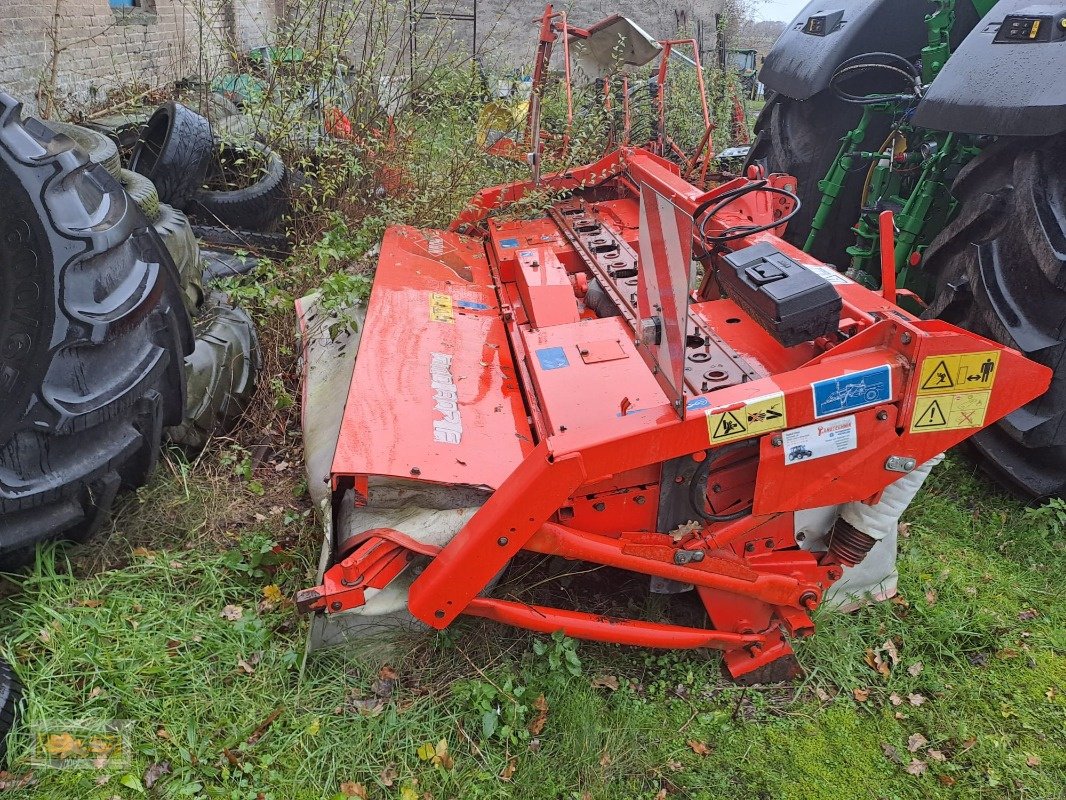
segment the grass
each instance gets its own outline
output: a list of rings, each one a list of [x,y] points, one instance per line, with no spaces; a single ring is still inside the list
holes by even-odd
[[[302,667],[305,624],[283,598],[309,582],[317,534],[302,502],[293,498],[294,471],[261,498],[245,471],[178,470],[172,455],[170,471],[121,507],[102,548],[46,549],[32,570],[12,579],[0,618],[0,639],[29,691],[23,724],[13,739],[14,774],[33,772],[34,786],[8,794],[37,798],[110,797],[369,798],[792,798],[1061,797],[1066,778],[1061,527],[1049,512],[1035,514],[995,490],[960,456],[938,471],[911,510],[901,557],[901,599],[845,616],[821,615],[817,636],[798,646],[808,676],[792,686],[743,689],[722,681],[717,653],[644,651],[540,637],[481,623],[398,643],[384,660],[345,650],[315,654]],[[75,770],[31,766],[38,734],[81,737],[76,721],[130,720],[128,761]],[[865,664],[866,654],[892,640],[900,658],[885,677]],[[221,496],[230,500],[222,510],[206,503]]]

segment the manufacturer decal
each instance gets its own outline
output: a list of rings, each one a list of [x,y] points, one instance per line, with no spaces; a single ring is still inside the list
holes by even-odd
[[[816,382],[812,386],[815,417],[820,418],[891,401],[892,397],[891,369],[886,365]]]
[[[742,407],[716,413],[712,411],[707,414],[708,431],[711,444],[721,444],[755,436],[786,428],[787,418],[783,393],[777,393],[748,401]]]
[[[792,465],[830,456],[857,449],[857,432],[855,415],[848,416],[785,431],[782,438],[786,465]]]
[[[928,357],[923,359],[919,373],[918,395],[937,394],[950,394],[991,389],[995,381],[1001,351],[986,351],[982,352]]]
[[[934,433],[952,430],[979,428],[983,427],[990,398],[991,391],[981,391],[949,394],[927,395],[920,395],[916,398],[910,429],[910,433]]]
[[[516,238],[508,238],[499,240],[499,247],[504,248],[511,249],[519,247],[519,240]]]
[[[462,420],[459,408],[457,388],[451,373],[452,356],[434,352],[431,356],[430,370],[431,378],[431,385],[434,395],[434,408],[442,417],[433,421],[434,441],[454,445],[460,444],[463,432]]]
[[[431,293],[430,298],[430,320],[434,322],[454,323],[455,318],[452,298],[446,294],[436,293]]]

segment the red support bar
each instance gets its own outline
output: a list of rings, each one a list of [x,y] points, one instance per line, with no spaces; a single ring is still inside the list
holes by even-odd
[[[887,302],[895,304],[897,292],[896,285],[895,254],[895,234],[894,215],[891,210],[884,210],[879,217],[881,276],[882,281],[881,294]]]
[[[690,649],[706,647],[727,650],[733,650],[749,646],[762,646],[780,637],[776,630],[769,634],[742,634],[616,618],[546,607],[528,605],[511,601],[480,597],[472,600],[463,613],[522,628],[548,634],[561,630],[567,635],[575,638],[645,647],[669,649]]]

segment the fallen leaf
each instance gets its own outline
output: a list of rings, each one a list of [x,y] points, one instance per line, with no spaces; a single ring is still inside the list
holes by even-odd
[[[161,726],[156,730],[155,734],[158,738],[166,740],[170,740],[171,738],[169,732],[165,728]]]
[[[894,605],[904,608],[909,608],[910,604],[902,594],[897,594],[891,598],[890,602]]]
[[[890,674],[890,668],[888,663],[881,658],[880,652],[876,652],[871,648],[867,648],[864,655],[864,661],[870,668],[887,678]]]
[[[910,693],[906,696],[910,704],[917,707],[923,705],[927,701],[926,697],[918,693]]]
[[[591,681],[592,688],[605,688],[615,692],[619,687],[619,679],[613,675],[596,675]]]
[[[256,665],[259,663],[261,656],[257,653],[252,655],[249,659],[238,658],[237,663],[237,667],[242,670],[248,675],[254,674]]]
[[[398,674],[391,666],[386,664],[379,669],[379,679],[383,680],[394,681],[398,680]]]
[[[548,705],[543,692],[533,701],[533,710],[537,712],[535,717],[531,720],[527,727],[529,732],[533,736],[537,736],[543,731],[546,724],[548,711]]]
[[[151,789],[154,785],[162,776],[170,773],[172,769],[168,761],[162,761],[151,764],[144,773],[143,779],[143,783],[146,788]]]
[[[379,778],[385,787],[389,787],[393,786],[397,777],[397,772],[394,764],[390,764],[383,769],[379,775]]]
[[[1042,763],[1040,757],[1036,755],[1029,755],[1026,760],[1026,765],[1032,768],[1038,767]]]
[[[230,621],[240,620],[243,616],[243,608],[238,605],[225,605],[219,615],[224,619]]]
[[[914,753],[923,747],[928,744],[928,740],[920,733],[917,732],[910,735],[908,739],[907,748],[909,752]]]
[[[956,782],[956,779],[948,775],[941,774],[937,776],[938,781],[943,785],[949,787],[954,786]]]
[[[94,686],[90,691],[87,699],[91,701],[92,700],[100,696],[103,692],[102,688],[98,686]]]
[[[74,738],[71,734],[67,733],[49,735],[44,745],[46,751],[50,756],[61,759],[73,756],[83,756],[85,752],[82,741]]]
[[[88,599],[80,601],[80,605],[87,608],[100,608],[103,604],[103,600],[99,599]]]
[[[927,773],[927,763],[913,758],[906,768],[906,773],[916,776],[921,776]]]
[[[346,797],[350,797],[359,798],[359,800],[367,800],[368,796],[368,789],[361,783],[348,781],[340,784],[339,790],[342,795]]]
[[[943,752],[937,749],[929,749],[926,753],[927,757],[935,761],[942,762],[946,761],[947,758]]]
[[[539,738],[533,738],[529,743],[527,748],[530,753],[536,753],[540,752],[541,747],[541,743]]]
[[[673,760],[668,760],[666,763],[667,768],[674,772],[680,772],[684,768],[683,764],[679,761]]]
[[[903,699],[896,693],[892,693],[889,697],[890,705],[897,706],[897,707],[903,703]]]
[[[667,791],[664,787],[659,789],[655,796],[655,800],[666,800],[667,796]]]
[[[403,786],[400,792],[400,800],[419,800],[419,796],[417,790],[409,786]]]
[[[824,702],[828,701],[832,699],[830,694],[820,687],[815,687],[814,692],[815,696],[820,700]]]
[[[504,781],[510,781],[516,771],[517,763],[517,759],[511,758],[506,763],[499,777]]]
[[[601,755],[599,762],[600,766],[604,768],[608,766],[612,763],[612,759],[610,755],[606,750]]]
[[[417,750],[417,754],[420,760],[428,762],[435,766],[440,766],[447,770],[453,767],[454,763],[448,752],[448,745],[446,740],[442,739],[435,745],[430,742],[423,743]]]
[[[695,754],[702,756],[708,756],[713,750],[705,743],[695,739],[690,739],[686,741],[688,746]]]
[[[175,655],[179,652],[182,645],[182,641],[175,639],[169,639],[166,644],[167,649],[171,655]]]
[[[142,546],[140,546],[133,548],[132,555],[136,557],[148,558],[152,558],[155,556],[155,552]]]
[[[908,674],[912,677],[917,677],[923,671],[924,667],[923,663],[919,661],[910,665],[907,669]]]
[[[884,642],[879,651],[885,653],[888,657],[889,666],[892,667],[899,663],[899,655],[895,643],[890,639]]]
[[[29,772],[23,775],[18,775],[5,771],[0,770],[0,791],[5,791],[26,788],[37,783],[32,772]]]
[[[894,746],[886,743],[882,743],[881,746],[884,756],[891,761],[897,764],[902,764],[902,760],[899,756],[898,751]]]
[[[1038,612],[1034,609],[1030,608],[1019,613],[1017,618],[1021,621],[1030,621],[1034,619],[1038,616]]]
[[[857,702],[865,702],[869,699],[870,691],[869,689],[861,688],[857,688],[852,691],[854,698]]]
[[[976,737],[970,737],[962,742],[962,747],[960,752],[965,752],[971,749],[976,745],[977,741]]]
[[[938,601],[938,592],[934,589],[930,589],[925,592],[925,597],[927,605],[931,607],[935,605]]]
[[[911,523],[907,522],[900,522],[898,525],[898,531],[899,535],[903,538],[909,538],[910,532]]]

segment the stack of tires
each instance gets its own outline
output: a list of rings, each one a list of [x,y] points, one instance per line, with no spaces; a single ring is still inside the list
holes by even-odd
[[[233,421],[252,395],[261,360],[253,321],[222,294],[203,291],[200,245],[183,210],[198,200],[214,144],[199,117],[172,103],[166,107],[169,122],[148,126],[128,169],[123,168],[117,146],[103,133],[74,125],[23,118],[21,103],[0,91],[0,295],[0,520],[0,572],[31,559],[37,543],[58,539],[86,539],[103,523],[118,492],[144,485],[155,466],[164,436],[191,448],[200,447],[221,426]],[[152,150],[160,131],[163,145]]]

